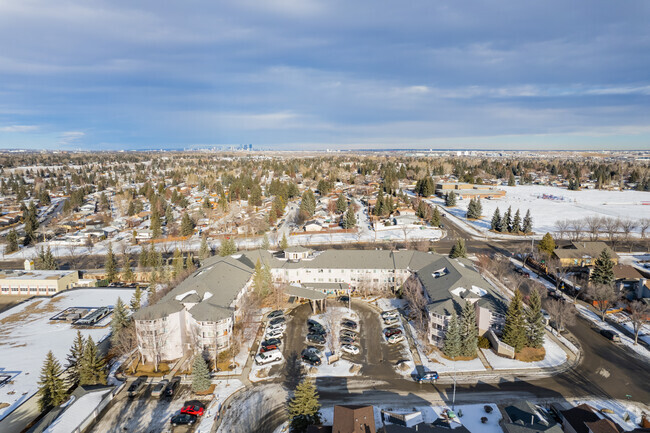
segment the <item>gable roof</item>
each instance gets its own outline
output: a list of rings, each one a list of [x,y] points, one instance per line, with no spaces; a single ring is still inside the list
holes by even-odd
[[[604,242],[600,241],[580,241],[582,242],[572,241],[571,243],[571,247],[567,248],[559,248],[554,250],[554,254],[559,258],[573,259],[588,258],[592,258],[594,259],[598,257],[605,248],[609,253],[612,259],[618,259],[618,255]]]

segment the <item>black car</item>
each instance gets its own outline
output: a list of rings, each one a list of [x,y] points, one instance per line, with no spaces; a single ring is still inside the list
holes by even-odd
[[[146,376],[140,376],[130,385],[127,392],[129,397],[134,397],[138,395],[143,391],[146,386],[146,384],[148,377]]]
[[[345,295],[338,297],[338,300],[343,303],[348,303],[350,300],[349,296]]]
[[[317,334],[325,336],[327,334],[326,330],[322,327],[313,327],[311,326],[308,328],[309,332],[310,333]]]
[[[310,326],[322,326],[322,324],[321,323],[317,321],[312,319],[308,319],[307,321],[307,325]]]
[[[615,342],[619,342],[620,338],[618,334],[612,331],[604,329],[603,329],[599,331],[601,335],[610,340]]]
[[[281,344],[281,340],[278,338],[272,338],[262,341],[261,345],[262,347],[266,347],[274,345],[274,346],[278,346]]]
[[[316,355],[312,353],[303,353],[302,356],[302,360],[307,363],[313,366],[317,366],[321,365],[321,359]]]
[[[349,337],[347,337],[343,336],[339,338],[339,342],[342,344],[353,344],[357,341],[356,340]]]
[[[282,317],[277,317],[273,319],[270,321],[270,325],[272,325],[281,324],[286,322],[286,320],[284,316],[280,316]]]
[[[173,416],[170,421],[173,426],[184,425],[192,425],[196,422],[197,418],[195,415],[185,414],[178,414],[180,415]]]
[[[320,345],[324,345],[325,343],[325,339],[323,335],[311,333],[307,335],[307,340],[311,343],[317,344]]]
[[[179,376],[174,376],[163,392],[164,397],[169,398],[173,398],[178,387],[180,385],[181,379]]]
[[[267,319],[272,319],[280,317],[282,317],[284,314],[282,310],[274,310],[267,315]]]
[[[341,326],[352,330],[356,330],[358,326],[357,323],[351,320],[344,320],[341,322]]]

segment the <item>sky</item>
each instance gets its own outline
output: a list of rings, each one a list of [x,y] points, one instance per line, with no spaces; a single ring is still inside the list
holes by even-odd
[[[307,150],[391,148],[512,149],[650,149],[650,2],[646,0],[507,1],[423,0],[235,0],[165,0],[0,0],[0,148],[111,150],[190,148],[252,144],[254,149],[303,149]]]

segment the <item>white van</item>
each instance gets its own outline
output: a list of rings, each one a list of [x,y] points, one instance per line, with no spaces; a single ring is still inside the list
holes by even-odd
[[[282,359],[282,354],[278,349],[263,353],[259,353],[255,358],[256,364],[262,365],[277,361]]]

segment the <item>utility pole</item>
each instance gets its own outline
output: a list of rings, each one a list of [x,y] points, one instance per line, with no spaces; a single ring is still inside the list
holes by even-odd
[[[455,405],[456,385],[456,371],[455,360],[455,356],[452,358],[453,362],[454,373],[453,382],[453,387],[452,406],[452,410],[455,411]]]

